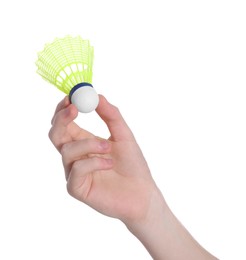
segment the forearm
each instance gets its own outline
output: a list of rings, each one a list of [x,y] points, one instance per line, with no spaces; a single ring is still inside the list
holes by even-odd
[[[166,203],[160,192],[157,189],[152,196],[152,201],[148,212],[145,219],[134,223],[127,224],[128,229],[139,239],[149,252],[153,259],[158,260],[179,260],[183,259],[196,260],[210,260],[217,259],[199,245],[173,214]]]

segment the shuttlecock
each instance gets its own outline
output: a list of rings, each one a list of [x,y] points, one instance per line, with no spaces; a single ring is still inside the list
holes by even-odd
[[[38,68],[37,73],[41,75],[45,79],[69,96],[70,102],[74,104],[81,113],[88,113],[96,109],[99,102],[99,97],[92,85],[92,69],[93,65],[94,49],[88,40],[83,40],[80,36],[76,37],[67,36],[63,38],[57,38],[51,43],[45,45],[44,50],[38,53],[38,59],[36,63]]]

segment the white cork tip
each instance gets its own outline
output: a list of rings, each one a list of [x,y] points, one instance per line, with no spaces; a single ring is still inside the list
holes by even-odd
[[[89,113],[95,110],[97,107],[99,103],[99,97],[94,88],[90,86],[84,86],[79,88],[72,94],[71,99],[71,101],[77,108],[79,112],[85,113]]]

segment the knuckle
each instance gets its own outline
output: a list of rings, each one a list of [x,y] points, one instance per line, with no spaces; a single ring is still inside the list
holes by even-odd
[[[68,148],[70,148],[70,144],[68,143],[66,143],[62,145],[61,149],[60,153],[61,152],[62,157],[67,157],[68,154],[70,149]]]
[[[57,146],[58,148],[59,142],[56,131],[54,127],[52,127],[49,132],[48,135],[48,136],[50,140],[56,148]]]
[[[83,168],[81,164],[81,160],[77,160],[79,161],[75,161],[72,166],[71,172],[76,173],[79,171],[81,171]]]
[[[120,113],[120,111],[118,107],[114,105],[113,104],[113,109],[114,109],[116,113]]]
[[[51,141],[56,148],[58,148],[60,146],[60,142],[61,143],[56,130],[55,127],[51,127],[51,128],[48,133],[48,136]]]
[[[53,140],[54,136],[54,130],[52,126],[48,133],[48,136],[50,140]]]
[[[55,112],[51,120],[51,125],[55,125],[54,124],[56,118],[56,114]]]
[[[74,196],[74,192],[75,194],[74,189],[74,188],[70,183],[69,181],[66,186],[68,194],[72,196]]]

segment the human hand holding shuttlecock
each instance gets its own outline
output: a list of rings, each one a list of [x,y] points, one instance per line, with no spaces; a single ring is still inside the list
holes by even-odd
[[[38,53],[38,60],[35,62],[38,68],[37,73],[55,86],[69,96],[70,102],[74,104],[80,112],[85,113],[91,112],[97,108],[99,101],[98,95],[92,85],[92,69],[93,65],[94,49],[88,40],[83,40],[80,36],[76,37],[67,36],[63,38],[56,38],[52,43],[45,45],[44,50]]]

